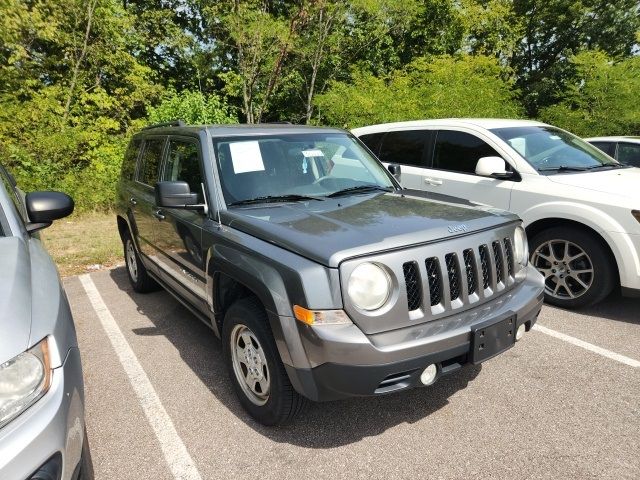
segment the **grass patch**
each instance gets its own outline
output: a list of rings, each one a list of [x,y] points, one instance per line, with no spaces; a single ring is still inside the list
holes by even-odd
[[[41,237],[47,249],[57,264],[62,276],[74,275],[97,269],[106,268],[123,263],[122,246],[117,227],[116,216],[112,213],[86,213],[72,216],[68,218],[56,221],[52,226],[42,231]]]

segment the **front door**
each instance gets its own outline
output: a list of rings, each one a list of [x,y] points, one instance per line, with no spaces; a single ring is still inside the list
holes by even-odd
[[[431,166],[423,170],[422,189],[433,192],[441,193],[482,203],[506,210],[510,207],[511,194],[514,184],[513,180],[502,180],[475,175],[475,168],[478,160],[483,157],[494,156],[503,157],[496,150],[485,141],[474,134],[453,130],[439,130],[436,135]]]
[[[202,244],[203,226],[206,216],[200,211],[161,207],[157,207],[158,217],[156,221],[156,243],[159,250],[158,264],[168,281],[175,282],[187,289],[194,303],[199,304],[206,301],[205,256]],[[198,194],[199,203],[204,203],[202,165],[199,144],[195,139],[170,137],[167,148],[168,153],[160,175],[160,181],[186,181],[192,192]]]
[[[152,137],[145,140],[136,179],[132,188],[130,201],[135,224],[135,229],[137,244],[141,252],[149,257],[156,257],[154,230],[157,222],[155,205],[154,186],[157,181],[165,143],[165,137]]]

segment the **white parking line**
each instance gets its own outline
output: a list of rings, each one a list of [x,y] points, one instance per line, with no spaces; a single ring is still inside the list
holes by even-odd
[[[112,315],[108,309],[90,276],[86,274],[79,277],[79,278],[96,313],[120,361],[139,400],[145,414],[158,440],[166,461],[174,477],[181,480],[201,480],[202,478],[184,444],[176,431],[172,421],[162,404],[157,394],[145,372]]]
[[[628,357],[600,347],[579,339],[545,327],[537,323],[532,329],[551,336],[605,357],[629,366],[637,368],[640,368],[640,361]]]

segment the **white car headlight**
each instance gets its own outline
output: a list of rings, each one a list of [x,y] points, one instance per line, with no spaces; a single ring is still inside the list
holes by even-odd
[[[49,388],[51,380],[51,371],[47,339],[45,339],[31,349],[18,355],[12,359],[0,365],[0,428],[16,417],[44,395]]]
[[[524,266],[526,266],[528,262],[529,251],[528,250],[528,243],[526,233],[523,227],[518,226],[514,233],[514,249],[515,263]]]
[[[387,272],[382,268],[375,264],[366,262],[359,265],[352,271],[348,281],[348,294],[351,301],[357,308],[369,311],[375,310],[382,307],[387,301],[391,292],[391,280]]]

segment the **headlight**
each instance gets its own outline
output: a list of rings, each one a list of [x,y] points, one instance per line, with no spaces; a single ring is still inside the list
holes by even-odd
[[[0,365],[0,428],[12,420],[40,398],[49,389],[51,378],[51,371],[47,341],[46,338],[31,349]]]
[[[383,306],[388,299],[391,291],[391,280],[387,272],[380,267],[372,263],[362,263],[353,270],[349,278],[348,285],[348,295],[354,305],[360,309],[370,311],[375,310]]]
[[[528,244],[527,240],[526,233],[523,227],[518,226],[514,233],[514,250],[515,262],[523,266],[526,266],[528,262],[528,258],[529,254],[528,249]]]

